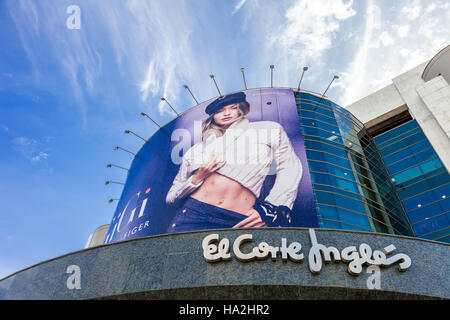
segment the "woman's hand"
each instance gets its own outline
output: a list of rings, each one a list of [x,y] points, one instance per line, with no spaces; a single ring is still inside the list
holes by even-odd
[[[245,219],[240,222],[231,228],[240,228],[259,227],[267,227],[266,223],[262,221],[262,220],[258,212],[254,209],[251,209],[247,212],[251,214]]]
[[[217,154],[213,154],[208,161],[208,162],[199,167],[199,168],[193,175],[192,179],[192,183],[196,185],[198,184],[205,179],[214,172],[218,170],[224,166],[226,162],[227,161],[218,161],[218,156]]]

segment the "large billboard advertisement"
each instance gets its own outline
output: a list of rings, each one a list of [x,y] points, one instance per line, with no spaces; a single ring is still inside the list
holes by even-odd
[[[128,174],[125,186],[105,239],[107,243],[160,234],[230,228],[273,227],[319,227],[304,144],[293,89],[282,89],[262,88],[227,94],[200,104],[190,109],[158,130],[143,146],[134,159]]]

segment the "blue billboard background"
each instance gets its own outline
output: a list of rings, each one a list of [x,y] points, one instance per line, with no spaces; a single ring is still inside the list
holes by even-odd
[[[173,159],[181,159],[183,152],[201,139],[201,130],[198,130],[198,124],[209,116],[205,112],[206,106],[213,100],[209,100],[190,109],[160,129],[145,143],[132,162],[123,191],[112,220],[104,242],[108,243],[153,235],[164,234],[176,212],[177,207],[166,205],[166,196],[179,169],[181,161],[173,161]],[[278,122],[284,129],[303,167],[303,175],[299,185],[297,197],[292,208],[294,214],[292,226],[297,227],[318,227],[318,222],[309,170],[293,91],[289,89],[279,89],[264,88],[243,91],[250,106],[250,111],[245,117],[250,121],[271,121]],[[268,175],[263,184],[259,198],[264,199],[269,193],[275,181],[276,175]]]

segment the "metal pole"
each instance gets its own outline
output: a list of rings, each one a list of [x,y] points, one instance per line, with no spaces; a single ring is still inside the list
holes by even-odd
[[[330,83],[322,95],[322,96],[316,105],[313,111],[316,111],[317,108],[319,103],[321,102],[325,95],[328,90],[335,79],[339,79],[340,78],[336,75],[334,75],[334,76]]]
[[[245,88],[245,90],[247,90],[247,86],[245,77],[244,68],[239,69],[241,70],[243,77],[244,84]]]
[[[133,155],[136,156],[136,154],[130,151],[118,146],[114,147],[114,150],[116,150],[120,149]]]
[[[304,67],[303,70],[301,77],[301,78],[298,85],[297,92],[301,91],[300,90],[301,83],[304,76],[304,74],[308,69],[308,67]]]
[[[141,112],[141,115],[147,117],[149,119],[156,125],[160,128],[162,127],[157,123],[149,116],[145,113],[143,112]]]
[[[131,133],[132,134],[146,142],[147,142],[147,140],[137,134],[130,130],[125,130],[124,133],[127,134]]]
[[[274,65],[270,65],[271,73],[271,88],[273,88],[273,73]]]
[[[123,185],[125,184],[121,182],[111,181],[109,181],[109,180],[105,182],[105,185],[107,185],[111,183],[119,184]]]
[[[212,78],[218,91],[220,96],[222,96],[222,95],[220,91],[214,76],[212,73],[210,76],[210,78]]]
[[[190,89],[187,85],[184,85],[184,89],[185,87],[189,92],[195,101],[198,106],[199,103],[193,94]]]
[[[129,171],[129,169],[123,167],[113,164],[109,164],[108,163],[107,168],[111,168],[113,166],[124,170]]]
[[[160,101],[165,101],[169,106],[175,113],[178,117],[179,115],[177,112],[165,98],[164,97],[160,99],[162,100]]]

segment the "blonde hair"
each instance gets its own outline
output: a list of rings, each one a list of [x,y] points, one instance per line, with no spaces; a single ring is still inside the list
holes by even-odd
[[[217,137],[222,135],[221,126],[217,125],[214,121],[214,116],[215,112],[209,116],[203,121],[202,130],[202,141],[206,141],[206,140],[210,135],[214,135]],[[249,113],[250,107],[249,103],[246,101],[241,102],[237,103],[239,111],[239,116],[233,123],[237,121],[247,114]]]

